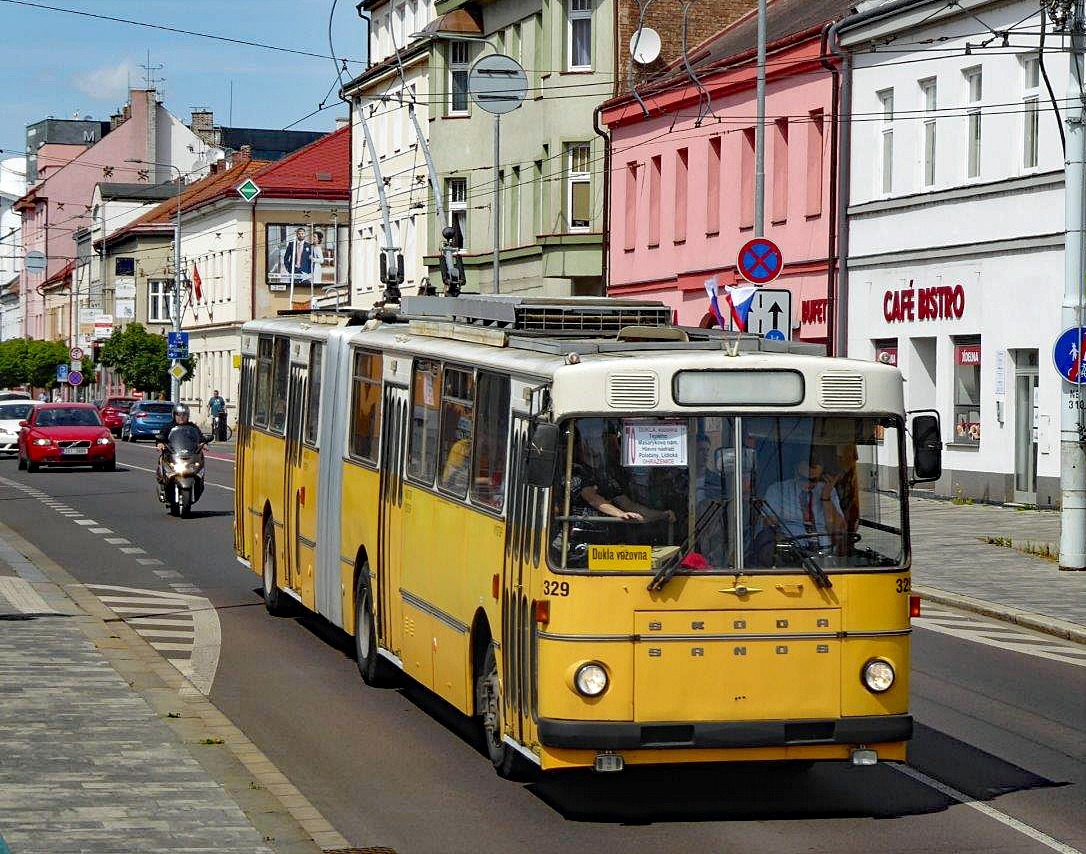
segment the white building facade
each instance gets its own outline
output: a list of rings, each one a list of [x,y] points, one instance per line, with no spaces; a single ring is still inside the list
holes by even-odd
[[[0,341],[20,336],[20,320],[18,282],[22,266],[22,257],[21,215],[12,209],[12,204],[26,192],[25,157],[13,157],[0,160]]]
[[[1063,155],[1058,122],[1043,79],[1046,71],[1058,100],[1064,97],[1069,68],[1062,37],[1049,29],[1043,57],[1038,48],[1041,9],[1036,2],[918,2],[881,4],[845,19],[838,29],[841,45],[852,54],[852,126],[847,268],[848,356],[896,363],[904,375],[907,409],[937,409],[943,422],[944,476],[933,488],[943,497],[1052,506],[1059,501],[1060,378],[1052,366],[1051,348],[1059,332],[1064,273]]]
[[[380,257],[385,242],[380,201],[373,169],[373,157],[377,159],[385,184],[394,244],[404,256],[404,294],[416,294],[428,273],[423,259],[428,252],[427,209],[432,202],[426,161],[408,110],[411,103],[423,135],[430,132],[430,95],[427,36],[412,39],[425,27],[433,12],[433,4],[424,0],[405,2],[383,2],[367,3],[371,24],[372,66],[344,88],[351,105],[351,305],[369,307],[381,296]],[[363,114],[373,140],[373,150],[367,145],[362,123]]]

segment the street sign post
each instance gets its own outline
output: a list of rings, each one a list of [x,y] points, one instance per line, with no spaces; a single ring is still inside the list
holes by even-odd
[[[73,387],[81,385],[83,378],[81,371],[70,371],[67,376],[67,383]]]
[[[172,331],[167,333],[167,359],[176,360],[187,358],[189,354],[189,333],[182,331]]]
[[[747,329],[749,333],[761,335],[770,340],[791,340],[792,334],[792,293],[786,289],[761,289],[754,295],[747,318]]]
[[[737,267],[740,274],[751,284],[762,285],[770,283],[780,275],[784,263],[781,251],[774,242],[766,238],[760,237],[749,241],[740,248],[737,257]]]
[[[1086,378],[1082,374],[1084,356],[1083,352],[1083,346],[1086,341],[1086,327],[1071,327],[1063,332],[1056,340],[1053,350],[1053,364],[1057,371],[1065,381],[1077,385],[1082,384]]]

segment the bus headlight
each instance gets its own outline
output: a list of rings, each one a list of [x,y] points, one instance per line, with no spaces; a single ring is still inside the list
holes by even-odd
[[[887,660],[875,658],[867,662],[862,669],[862,679],[866,687],[874,693],[883,693],[891,688],[895,680],[895,672],[893,667]]]
[[[579,693],[587,697],[595,697],[601,695],[608,686],[608,677],[605,668],[597,663],[586,663],[577,669],[574,679],[574,683]]]

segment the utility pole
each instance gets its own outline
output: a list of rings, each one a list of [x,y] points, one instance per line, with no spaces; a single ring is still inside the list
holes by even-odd
[[[1083,324],[1084,252],[1084,182],[1086,178],[1086,132],[1083,99],[1083,66],[1086,43],[1084,0],[1046,0],[1042,5],[1058,29],[1062,28],[1069,42],[1069,76],[1066,105],[1065,192],[1065,283],[1062,307],[1062,328],[1080,328]],[[1063,379],[1061,401],[1061,534],[1059,560],[1060,570],[1086,570],[1086,435],[1081,382],[1073,384]]]
[[[765,131],[766,41],[766,0],[758,0],[757,39],[756,116],[755,138],[754,237],[764,237]]]

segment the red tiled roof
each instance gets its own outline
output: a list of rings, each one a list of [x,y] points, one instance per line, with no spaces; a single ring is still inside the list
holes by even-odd
[[[262,197],[349,200],[350,186],[350,127],[344,127],[302,148],[283,159],[265,166],[252,177],[262,192]]]
[[[216,174],[210,175],[184,188],[181,194],[181,214],[235,192],[236,187],[268,165],[268,161],[260,160],[252,160],[243,155],[236,158],[234,165]],[[111,242],[133,231],[141,230],[148,226],[171,225],[175,219],[177,211],[177,201],[176,197],[163,202],[122,228],[108,236],[107,240]]]
[[[43,282],[41,286],[44,289],[56,285],[63,284],[66,278],[71,274],[75,266],[75,261],[69,261],[63,268]]]

